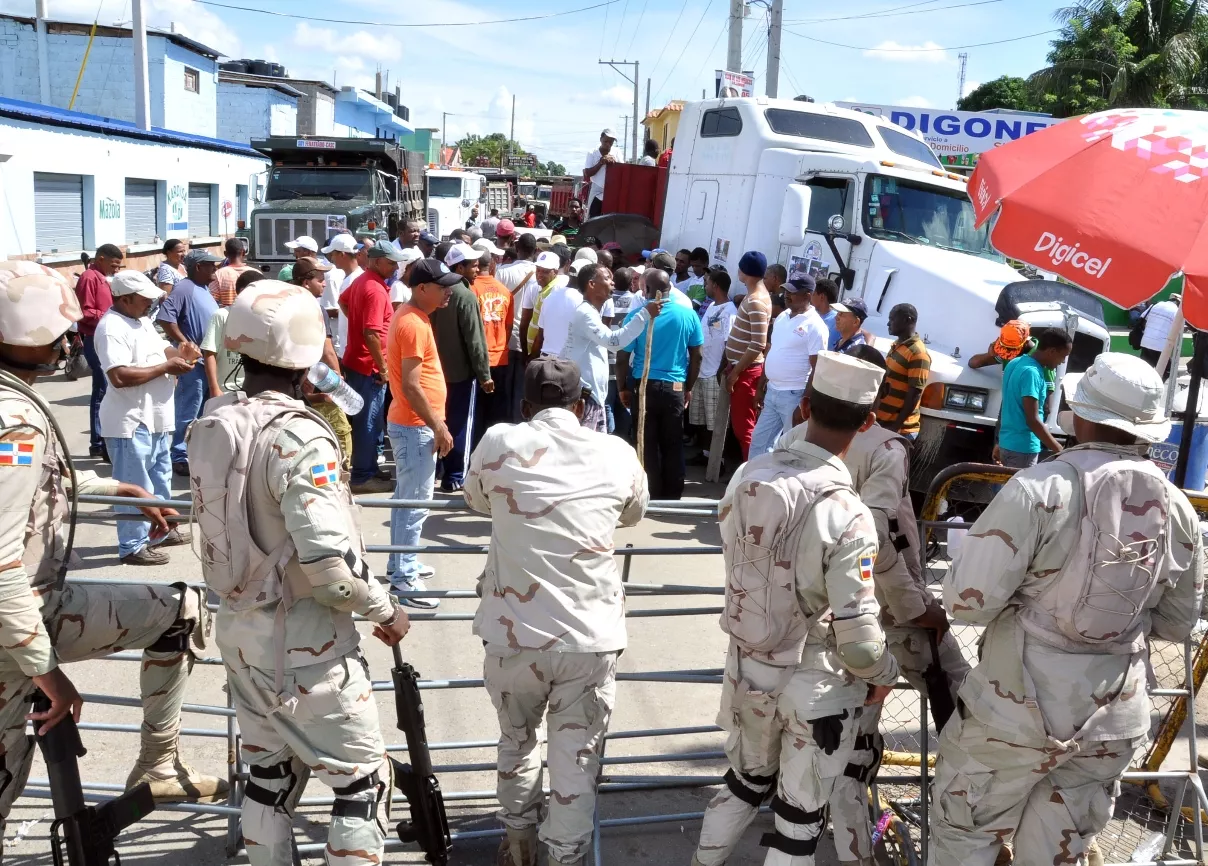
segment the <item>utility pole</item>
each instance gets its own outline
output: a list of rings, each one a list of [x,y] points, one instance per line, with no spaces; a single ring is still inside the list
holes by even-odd
[[[622,143],[623,161],[628,161],[628,152],[627,154],[628,144],[629,120],[628,116],[623,116],[623,131]]]
[[[651,80],[648,76],[647,83],[646,94],[645,111],[644,118],[648,118],[650,113],[651,85]],[[644,139],[649,137],[649,130],[647,127],[643,136]]]
[[[743,18],[745,11],[745,0],[730,0],[729,26],[726,68],[731,71],[740,72],[742,68],[742,32]]]
[[[639,120],[639,96],[640,90],[639,61],[616,61],[612,60],[606,61],[600,60],[598,64],[610,66],[627,81],[633,84],[633,127],[631,132],[632,136],[632,148],[636,160],[637,146],[637,128]],[[633,77],[631,78],[619,69],[618,66],[633,66]]]
[[[48,49],[47,20],[49,16],[47,0],[37,0],[35,10],[36,22],[36,45],[39,74],[39,101],[45,105],[50,105],[50,87],[48,67]],[[141,12],[138,0],[135,0],[135,9],[136,23]]]
[[[765,92],[768,97],[775,98],[778,94],[778,83],[781,54],[781,46],[783,7],[783,0],[772,0],[770,11],[767,56],[767,66]]]
[[[443,152],[447,145],[446,142],[446,129],[447,117],[450,113],[446,112],[442,112],[442,137],[441,141],[442,149],[442,160],[443,158]]]
[[[958,54],[959,66],[957,107],[959,107],[959,101],[963,98],[966,79],[966,71],[968,56],[964,51]]]
[[[513,95],[512,102],[510,131],[508,142],[503,150],[509,154],[512,143],[514,140],[515,116],[515,106],[516,98],[514,93]],[[501,171],[505,168],[503,160],[501,157]]]

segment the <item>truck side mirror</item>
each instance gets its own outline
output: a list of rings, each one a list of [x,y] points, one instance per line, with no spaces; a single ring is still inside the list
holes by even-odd
[[[812,189],[804,184],[795,183],[788,186],[785,192],[779,224],[779,243],[791,247],[804,245],[812,195]]]

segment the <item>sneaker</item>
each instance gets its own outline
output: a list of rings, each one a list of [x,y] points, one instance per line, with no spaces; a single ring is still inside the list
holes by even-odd
[[[418,577],[400,577],[394,579],[391,588],[391,594],[402,606],[423,610],[432,610],[439,606],[439,599],[427,597],[418,598],[403,594],[405,593],[423,591],[425,588]]]
[[[229,788],[227,781],[219,777],[202,774],[180,759],[174,752],[169,758],[153,766],[147,766],[140,761],[131,772],[126,782],[126,790],[130,789],[141,783],[148,783],[155,802],[186,802],[211,803],[227,799]]]
[[[418,563],[418,567],[417,576],[423,580],[428,580],[435,576],[435,568],[424,563]]]
[[[182,477],[189,477],[189,466],[186,460],[179,462],[174,462],[172,465],[172,470],[174,475]]]
[[[187,545],[191,543],[191,533],[186,529],[173,528],[160,540],[156,542],[152,542],[152,546],[157,547],[170,547]]]
[[[388,479],[377,476],[373,476],[367,480],[359,483],[353,483],[351,486],[352,493],[359,495],[393,492],[395,484]]]
[[[450,481],[451,482],[442,481],[439,488],[442,493],[455,493],[463,490],[464,486],[462,482]]]
[[[167,553],[154,549],[148,544],[138,550],[120,558],[120,562],[125,565],[142,566],[155,566],[167,564],[170,559]]]

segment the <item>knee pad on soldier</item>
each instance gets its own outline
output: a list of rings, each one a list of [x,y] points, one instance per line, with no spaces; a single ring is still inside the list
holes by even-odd
[[[377,770],[345,787],[334,789],[335,798],[331,812],[333,817],[356,817],[367,821],[376,819],[378,807],[383,797],[388,791]]]
[[[828,816],[828,807],[825,805],[815,810],[807,812],[788,803],[777,795],[772,799],[770,808],[779,820],[778,825],[774,832],[763,834],[759,843],[761,847],[772,848],[794,857],[806,857],[814,855],[819,841],[823,834]],[[786,832],[782,832],[779,825],[781,820],[791,827],[786,827]]]

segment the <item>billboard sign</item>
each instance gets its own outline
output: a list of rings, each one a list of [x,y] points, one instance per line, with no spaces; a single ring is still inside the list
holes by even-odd
[[[846,102],[838,102],[838,106],[883,118],[894,124],[921,134],[931,148],[945,164],[971,166],[977,155],[1012,140],[1062,122],[1062,119],[1036,114],[1008,112],[963,112]]]
[[[721,98],[744,97],[753,97],[755,79],[751,73],[733,72],[726,70],[717,70],[716,76],[717,84],[717,96]]]

